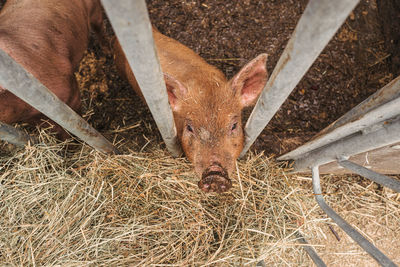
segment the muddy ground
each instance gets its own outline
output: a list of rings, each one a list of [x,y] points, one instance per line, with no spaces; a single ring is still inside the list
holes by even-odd
[[[378,16],[376,2],[372,0],[362,0],[292,93],[252,147],[255,150],[277,155],[287,152],[309,140],[312,136],[325,127],[394,78],[388,62],[392,56],[386,48],[382,32],[382,23]],[[163,33],[178,40],[197,52],[211,64],[217,66],[230,78],[248,61],[261,53],[267,53],[269,57],[267,67],[271,74],[290,36],[308,1],[255,1],[251,0],[237,1],[210,0],[206,1],[176,0],[167,1],[157,0],[147,0],[151,22]],[[94,39],[77,75],[83,94],[84,116],[97,129],[111,139],[122,142],[124,147],[142,148],[147,145],[161,143],[161,138],[147,108],[132,91],[129,85],[118,76],[114,66],[112,54],[99,49],[98,42]],[[109,39],[112,35],[112,31],[108,25]],[[246,116],[251,111],[247,109]]]

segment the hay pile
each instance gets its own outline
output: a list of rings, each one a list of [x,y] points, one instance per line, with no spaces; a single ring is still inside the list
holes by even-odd
[[[340,242],[329,240],[333,235],[326,229],[330,221],[318,209],[312,195],[309,178],[286,174],[287,170],[261,154],[249,155],[247,159],[239,161],[233,190],[221,195],[201,193],[191,166],[184,158],[173,159],[164,151],[159,149],[146,153],[132,152],[124,155],[106,156],[72,140],[61,143],[42,131],[41,140],[48,145],[39,144],[20,150],[9,150],[5,144],[0,144],[0,229],[0,262],[14,266],[80,266],[84,265],[103,266],[254,266],[262,258],[268,266],[311,266],[311,261],[296,240],[295,230],[301,230],[326,260],[336,253],[327,247],[335,249]],[[400,233],[400,206],[399,195],[384,190],[377,193],[372,189],[354,185],[350,176],[344,187],[328,197],[333,206],[348,215],[368,221],[371,216],[378,216],[374,221],[383,227],[379,240],[394,241],[393,231]],[[372,264],[373,260],[366,257],[353,245],[357,254],[356,263],[361,256],[366,258],[367,263]],[[331,176],[333,187],[326,189],[331,191],[338,182],[343,185],[343,180]],[[356,197],[362,200],[355,204]]]

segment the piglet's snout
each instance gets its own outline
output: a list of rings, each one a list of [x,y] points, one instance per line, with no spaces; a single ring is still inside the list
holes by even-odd
[[[232,183],[228,176],[228,175],[225,169],[223,168],[218,164],[213,164],[204,171],[202,175],[202,178],[198,183],[199,188],[206,193],[211,192],[221,193],[227,191],[232,187]]]

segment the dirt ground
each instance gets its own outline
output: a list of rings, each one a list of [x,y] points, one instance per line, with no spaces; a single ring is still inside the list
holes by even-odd
[[[291,150],[307,141],[315,134],[394,78],[389,69],[387,60],[390,56],[386,49],[375,1],[363,0],[356,8],[272,120],[253,145],[252,149],[258,151],[264,150],[268,155],[279,155]],[[198,53],[211,64],[217,66],[230,78],[248,61],[261,53],[267,53],[269,57],[267,67],[270,74],[272,72],[292,32],[308,1],[254,1],[228,2],[219,0],[205,1],[147,1],[152,23],[163,33],[178,40]],[[134,93],[126,82],[120,79],[114,68],[112,55],[99,51],[98,45],[94,42],[82,64],[78,78],[83,89],[89,121],[100,131],[109,132],[112,128],[120,134],[116,138],[142,147],[152,141],[161,141],[160,136],[148,110]],[[250,110],[246,110],[245,115],[249,116]]]

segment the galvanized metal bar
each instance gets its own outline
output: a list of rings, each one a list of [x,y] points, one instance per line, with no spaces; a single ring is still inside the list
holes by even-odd
[[[350,170],[379,184],[383,186],[385,186],[399,193],[400,193],[400,181],[396,180],[385,175],[380,174],[368,169],[364,167],[347,160],[340,160],[339,159],[338,164]]]
[[[304,155],[304,157],[296,160],[294,166],[294,171],[304,171],[316,165],[322,165],[336,160],[342,157],[346,157],[389,145],[400,142],[400,119],[398,118],[391,121],[385,121],[370,127],[370,133],[367,130],[362,133],[357,133],[312,151]]]
[[[146,5],[144,0],[120,0],[116,1],[112,0],[101,0],[102,3],[114,30],[143,94],[167,148],[173,156],[177,156],[181,154],[181,148],[177,141],[177,136],[172,111],[169,104],[167,93],[152,34],[150,22]]]
[[[317,267],[326,267],[326,265],[322,259],[319,256],[313,247],[309,245],[305,238],[303,236],[299,231],[296,231],[295,233],[300,243],[303,244],[303,248],[310,257]]]
[[[308,143],[278,158],[280,160],[296,159],[302,157],[302,154],[306,153],[349,135],[380,121],[388,119],[400,114],[400,77],[398,77],[391,82],[357,106],[322,131]]]
[[[352,227],[331,208],[325,201],[323,197],[320,182],[319,171],[318,166],[312,166],[312,175],[313,187],[315,195],[315,199],[322,210],[331,218],[335,221],[338,226],[342,229],[356,242],[382,266],[389,266],[393,267],[398,266],[394,263],[385,255],[357,231]]]
[[[61,126],[87,143],[91,146],[100,151],[106,153],[116,152],[117,151],[114,146],[77,114],[67,105],[58,99],[58,97],[48,89],[31,74],[16,62],[6,53],[0,49],[0,84],[5,88],[26,102]]]
[[[32,144],[34,140],[30,138],[29,135],[22,131],[12,126],[0,121],[0,139],[12,144],[22,147],[28,144],[29,140]]]
[[[245,144],[241,156],[244,155],[289,95],[336,32],[359,1],[360,0],[310,0],[292,35],[258,101],[245,126]]]

